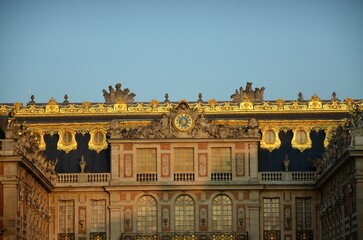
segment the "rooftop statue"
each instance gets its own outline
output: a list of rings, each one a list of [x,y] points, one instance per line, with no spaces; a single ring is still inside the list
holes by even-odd
[[[252,89],[252,83],[247,81],[245,91],[242,86],[241,88],[240,86],[239,90],[236,89],[234,94],[231,95],[230,97],[231,97],[233,102],[240,102],[244,100],[245,99],[252,101],[263,101],[264,99],[264,92],[265,88],[264,87],[260,88],[255,88],[255,90]]]
[[[107,92],[104,88],[103,91],[103,95],[105,99],[106,103],[115,103],[117,99],[118,100],[120,99],[126,103],[130,103],[134,101],[134,97],[137,96],[127,88],[126,88],[123,90],[121,89],[121,85],[122,84],[118,83],[115,85],[116,91],[110,84],[109,88],[109,92]]]

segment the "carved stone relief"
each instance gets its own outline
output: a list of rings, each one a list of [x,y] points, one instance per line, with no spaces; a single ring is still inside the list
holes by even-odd
[[[199,114],[197,108],[191,109],[186,101],[181,101],[177,107],[171,110],[169,116],[167,114],[163,114],[159,120],[156,120],[147,126],[142,126],[133,128],[121,126],[116,120],[113,120],[110,125],[108,132],[111,138],[139,139],[150,138],[148,139],[157,138],[235,138],[260,137],[260,132],[259,125],[256,119],[252,118],[249,121],[247,126],[231,126],[223,124],[217,124],[212,122],[207,119],[203,112]]]
[[[241,153],[237,153],[236,156],[236,166],[237,166],[236,170],[237,176],[244,176],[244,155]]]
[[[205,154],[199,154],[199,176],[202,177],[207,176],[207,167],[208,169],[207,162],[207,155]]]
[[[130,154],[125,154],[124,158],[125,164],[124,162],[125,168],[124,172],[125,176],[126,177],[132,177],[132,155]]]
[[[162,173],[163,177],[168,177],[170,175],[169,164],[170,164],[169,161],[169,154],[162,154]]]

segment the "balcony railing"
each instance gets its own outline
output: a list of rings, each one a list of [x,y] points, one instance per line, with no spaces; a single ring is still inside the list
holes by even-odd
[[[121,240],[248,240],[248,232],[190,232],[186,233],[180,232],[168,232],[170,233],[165,232],[165,233],[123,233],[121,236]]]
[[[301,183],[314,183],[316,174],[315,172],[259,172],[258,176],[259,176],[260,181],[268,183],[268,182],[273,183],[284,182],[284,184],[289,183],[295,184],[300,182]]]
[[[110,174],[108,173],[69,173],[65,174],[58,174],[57,177],[57,186],[66,185],[66,186],[74,184],[80,185],[82,184],[103,185],[107,185],[110,179]]]
[[[192,172],[186,173],[188,172],[184,172],[182,173],[174,173],[174,181],[194,181],[195,179],[195,174]]]
[[[213,172],[215,173],[211,173],[211,180],[214,181],[232,181],[232,173],[230,172]]]
[[[158,180],[157,175],[157,173],[139,173],[135,174],[137,175],[137,181],[140,182],[154,182]]]

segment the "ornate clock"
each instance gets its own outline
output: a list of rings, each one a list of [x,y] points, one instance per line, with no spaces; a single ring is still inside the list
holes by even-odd
[[[189,114],[184,113],[177,115],[174,119],[174,125],[177,130],[182,131],[188,131],[192,129],[194,124],[193,125],[193,120],[191,116]]]

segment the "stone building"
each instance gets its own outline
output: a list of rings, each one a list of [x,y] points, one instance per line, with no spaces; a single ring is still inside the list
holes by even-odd
[[[187,240],[212,239],[230,240],[237,239],[363,239],[363,128],[362,117],[363,101],[348,98],[340,102],[333,93],[331,100],[322,100],[316,95],[305,101],[300,93],[297,100],[264,100],[264,87],[252,89],[252,83],[247,83],[245,89],[241,88],[231,95],[231,101],[203,100],[201,93],[197,101],[182,100],[172,103],[166,94],[164,101],[134,102],[135,94],[128,89],[121,89],[121,84],[103,91],[105,103],[69,103],[67,95],[62,103],[52,98],[48,103],[36,103],[33,96],[29,103],[0,104],[1,127],[0,136],[0,239],[102,240],[137,239],[149,240],[160,239]]]

